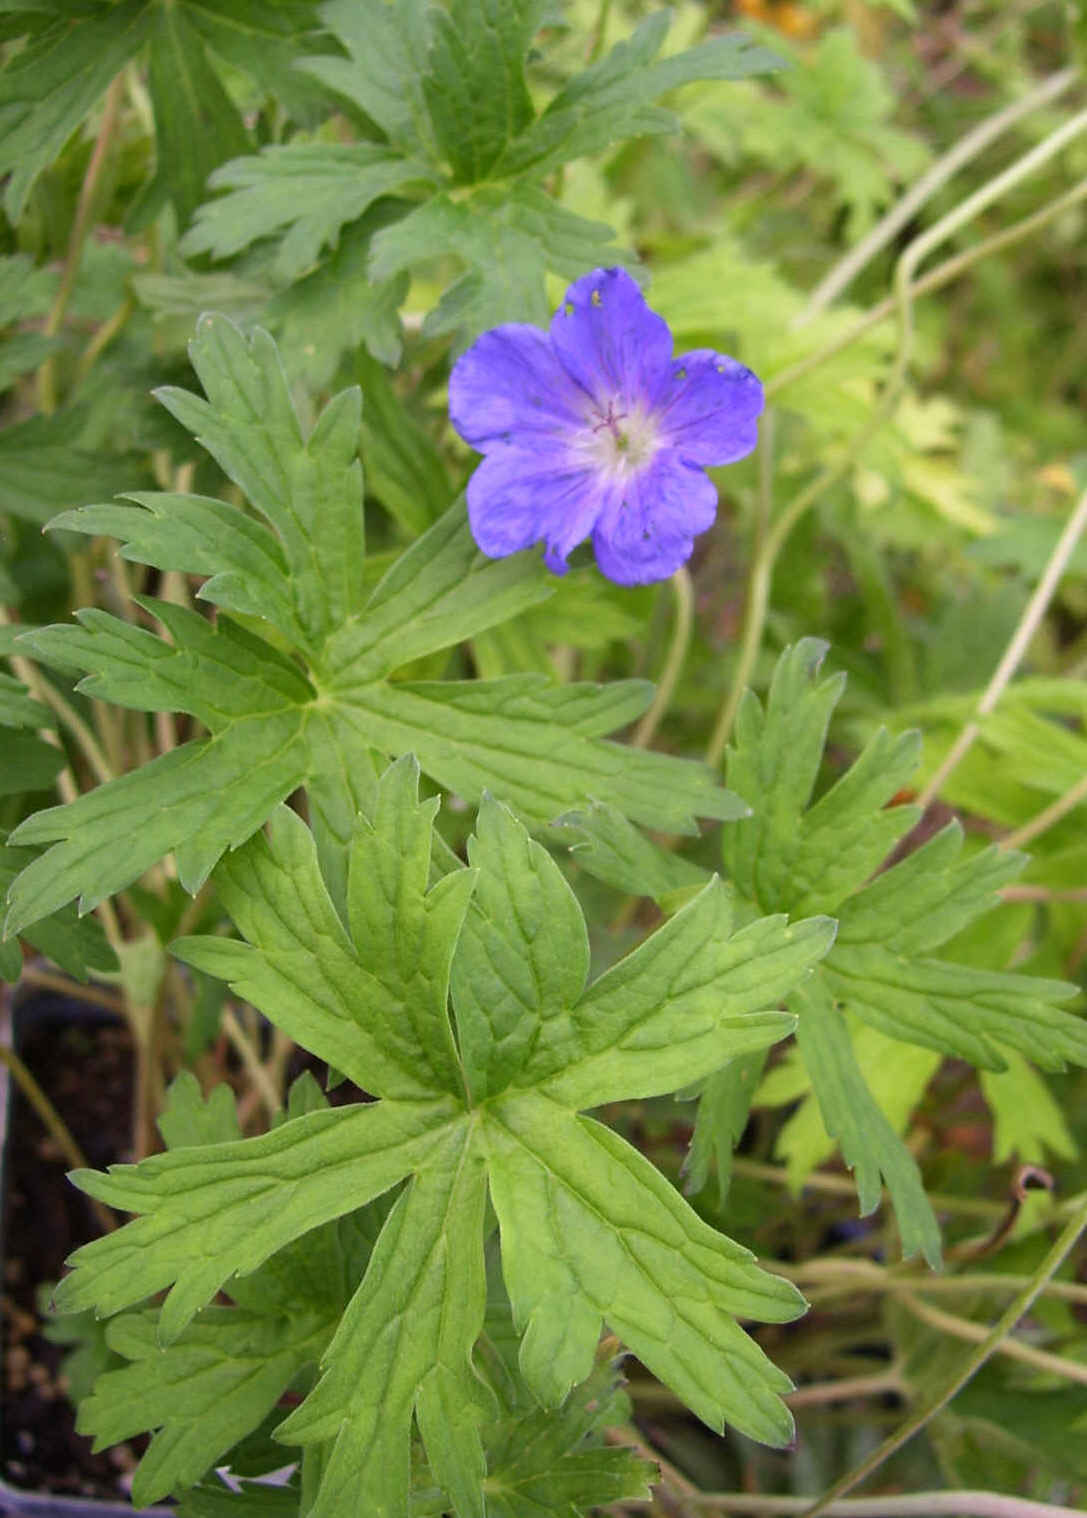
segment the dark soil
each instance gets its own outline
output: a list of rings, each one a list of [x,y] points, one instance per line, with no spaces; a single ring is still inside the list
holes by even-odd
[[[89,1440],[78,1434],[61,1367],[67,1348],[43,1338],[36,1297],[40,1285],[58,1280],[68,1254],[101,1232],[87,1199],[67,1182],[64,1157],[10,1081],[2,1226],[4,1377],[0,1407],[0,1472],[13,1487],[77,1496],[123,1499],[138,1455],[124,1446],[94,1456]],[[125,1028],[88,1019],[69,1003],[45,996],[36,998],[32,1014],[24,1006],[17,1015],[17,1046],[22,1058],[63,1117],[90,1165],[96,1169],[130,1156],[132,1072],[131,1040]]]

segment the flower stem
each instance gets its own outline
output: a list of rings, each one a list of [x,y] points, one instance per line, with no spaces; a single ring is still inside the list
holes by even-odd
[[[898,317],[899,341],[891,371],[871,416],[860,428],[837,461],[827,466],[793,501],[770,530],[752,566],[741,651],[732,682],[712,734],[705,758],[711,766],[718,766],[726,748],[739,703],[753,673],[761,644],[776,559],[791,531],[810,506],[847,473],[872,438],[895,411],[908,376],[914,348],[913,298],[915,273],[920,262],[941,243],[1065,147],[1087,127],[1087,109],[1070,118],[1035,147],[965,199],[932,226],[911,241],[898,260],[894,278],[894,299]]]
[[[1010,850],[1021,848],[1046,831],[1087,799],[1087,776],[1084,776],[1061,796],[1031,819],[999,841],[999,847]],[[1062,896],[1058,893],[1050,893],[1046,899],[1083,899],[1082,895],[1075,891]]]
[[[918,798],[918,804],[926,808],[939,793],[950,776],[972,746],[981,730],[983,719],[992,712],[1019,665],[1047,610],[1078,541],[1087,524],[1087,491],[1078,502],[1052,552],[1033,595],[1027,605],[996,669],[980,699],[974,716],[962,730],[943,761]],[[1004,847],[1014,847],[1032,837],[1049,825],[1048,820],[1041,826],[1026,824],[1029,832],[1023,837],[1023,829],[1003,840]]]
[[[1078,68],[1071,66],[1052,74],[1022,96],[983,121],[961,138],[922,175],[864,238],[832,268],[812,293],[797,326],[804,325],[830,306],[861,271],[913,218],[916,213],[957,171],[975,158],[992,142],[1028,114],[1056,99],[1080,77]]]
[[[968,1342],[979,1344],[986,1340],[987,1334],[983,1325],[955,1314],[948,1313],[921,1300],[911,1292],[902,1289],[896,1293],[896,1298],[916,1318],[941,1332]],[[1087,1384],[1087,1364],[1069,1360],[1040,1349],[1009,1336],[996,1346],[997,1352],[1048,1374],[1054,1374],[1083,1385]]]
[[[942,288],[989,256],[1021,241],[1038,231],[1087,197],[1087,177],[1037,211],[941,263],[915,282],[913,292],[915,298]],[[852,325],[788,368],[770,376],[763,384],[767,399],[775,397],[792,383],[820,366],[823,362],[849,347],[865,333],[894,313],[895,297],[889,296],[868,311]]]
[[[1087,1224],[1087,1199],[1085,1195],[1036,1271],[1032,1274],[1026,1287],[1018,1293],[1005,1311],[931,1401],[918,1409],[872,1453],[838,1480],[814,1503],[802,1511],[802,1518],[815,1518],[832,1510],[836,1501],[869,1476],[945,1408],[976,1373],[1004,1343],[1073,1248]],[[889,1514],[886,1498],[881,1513]]]
[[[694,598],[691,578],[685,566],[681,566],[670,579],[675,601],[675,620],[669,650],[651,704],[642,718],[632,737],[633,747],[644,748],[650,744],[671,701],[689,649],[693,627]]]

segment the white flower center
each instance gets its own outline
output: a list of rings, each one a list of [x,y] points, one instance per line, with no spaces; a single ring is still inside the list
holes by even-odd
[[[580,448],[591,460],[595,468],[611,478],[623,480],[637,473],[653,458],[659,446],[656,418],[640,410],[622,410],[622,401],[610,401],[604,411],[594,408],[589,417],[589,427],[580,440]]]

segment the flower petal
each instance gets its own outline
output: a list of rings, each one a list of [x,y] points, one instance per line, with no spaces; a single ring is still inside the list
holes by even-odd
[[[545,563],[556,574],[565,574],[567,554],[589,535],[603,505],[599,477],[576,462],[570,462],[560,448],[536,449],[505,445],[487,454],[467,484],[467,501],[470,526],[477,545],[489,557],[502,557],[544,540],[546,544]]]
[[[669,366],[667,378],[654,397],[654,405],[661,441],[689,462],[703,466],[728,464],[748,455],[757,444],[757,420],[764,403],[762,383],[750,370],[733,358],[708,350],[697,350],[677,358]]]
[[[660,382],[660,371],[670,365],[673,346],[671,334],[665,320],[649,309],[634,279],[621,268],[598,269],[574,282],[551,322],[550,333],[555,352],[567,373],[603,410],[616,401],[633,410],[647,410],[649,396]]]
[[[608,499],[593,532],[593,543],[599,568],[609,579],[624,585],[646,584],[667,578],[691,556],[694,536],[713,524],[717,506],[717,490],[702,469],[690,465],[676,452],[670,449],[659,452],[644,470],[627,481],[624,489],[617,488]]]
[[[454,364],[449,385],[449,412],[453,425],[464,440],[484,453],[492,446],[507,444],[511,436],[527,433],[560,436],[585,428],[586,399],[559,364],[546,333],[528,324],[511,323],[498,326],[479,337]]]

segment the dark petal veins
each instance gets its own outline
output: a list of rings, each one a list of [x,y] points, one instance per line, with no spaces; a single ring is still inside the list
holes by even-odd
[[[661,382],[661,373],[670,367],[673,344],[669,328],[662,318],[649,309],[635,281],[621,268],[595,270],[574,283],[551,321],[550,332],[556,354],[567,374],[592,397],[600,411],[606,411],[610,402],[618,402],[621,408],[648,409],[649,399]]]
[[[462,438],[483,453],[524,433],[565,438],[586,425],[587,401],[557,360],[546,333],[531,325],[508,323],[481,335],[454,365],[449,386],[449,418]]]
[[[672,361],[652,401],[662,441],[689,462],[703,466],[729,464],[749,454],[757,444],[757,419],[764,405],[762,384],[756,376],[736,359],[707,350],[695,350]]]
[[[609,579],[624,585],[647,584],[667,578],[691,556],[694,536],[711,526],[716,516],[717,494],[714,485],[701,468],[689,465],[678,453],[668,448],[658,453],[645,469],[628,481],[625,489],[611,494],[593,532],[593,543],[599,568]]]
[[[565,573],[568,552],[588,536],[602,508],[602,492],[597,474],[570,460],[561,448],[513,446],[500,447],[488,453],[469,481],[467,489],[468,514],[472,533],[479,548],[490,557],[502,557],[543,540],[547,546],[545,561],[553,573]]]

